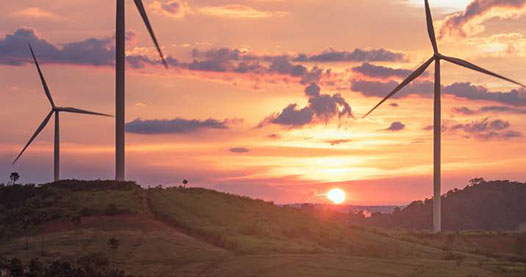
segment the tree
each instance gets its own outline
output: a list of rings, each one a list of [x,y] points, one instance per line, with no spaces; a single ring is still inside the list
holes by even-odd
[[[182,183],[184,188],[185,186],[186,188],[187,183],[188,185],[188,180],[184,179],[183,179]]]
[[[111,249],[112,253],[112,259],[114,256],[115,252],[119,246],[120,244],[119,240],[113,237],[109,239],[107,244],[110,249]]]
[[[19,180],[20,176],[17,172],[12,172],[10,175],[10,179],[12,184],[14,185]]]

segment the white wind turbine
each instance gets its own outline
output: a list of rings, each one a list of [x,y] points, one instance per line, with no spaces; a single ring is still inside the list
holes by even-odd
[[[60,178],[60,144],[59,121],[59,116],[60,112],[84,114],[102,116],[106,116],[111,117],[111,115],[83,110],[75,108],[67,107],[57,107],[54,102],[49,89],[39,65],[35,55],[30,44],[29,46],[30,50],[38,72],[45,93],[51,105],[51,110],[37,129],[33,135],[25,146],[16,158],[13,163],[14,164],[16,163],[24,152],[29,146],[45,127],[53,115],[55,115],[54,152],[54,181],[58,181]]]
[[[428,32],[434,52],[433,56],[413,72],[379,103],[363,117],[366,117],[387,100],[423,73],[429,67],[431,63],[435,62],[434,104],[434,151],[433,198],[433,228],[435,232],[441,232],[441,226],[441,86],[440,61],[445,60],[456,65],[460,66],[511,82],[525,88],[523,84],[487,70],[464,60],[443,55],[439,53],[433,25],[433,22],[428,0],[425,0],[425,6],[427,26]]]
[[[116,110],[115,114],[116,120],[116,128],[115,171],[115,179],[120,181],[125,179],[125,0],[116,0],[117,4],[116,9]],[[142,0],[134,0],[137,8],[155,45],[158,52],[165,67],[168,67],[164,57],[146,13]]]

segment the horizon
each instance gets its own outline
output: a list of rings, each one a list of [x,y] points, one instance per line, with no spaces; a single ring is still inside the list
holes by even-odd
[[[136,10],[127,1],[127,89],[126,110],[127,178],[143,185],[177,186],[184,178],[192,185],[280,203],[302,203],[333,188],[346,190],[349,205],[406,205],[432,196],[432,94],[433,68],[367,118],[361,117],[433,52],[426,33],[423,1],[374,0],[365,2],[281,1],[218,1],[212,5],[205,1],[153,0],[144,4],[169,65],[164,69]],[[53,177],[53,131],[50,123],[15,166],[10,165],[48,111],[49,106],[25,43],[31,42],[57,106],[76,107],[114,115],[114,5],[101,0],[75,2],[53,0],[44,6],[30,0],[5,3],[0,24],[0,81],[3,85],[4,109],[0,110],[0,123],[4,126],[0,142],[0,177],[16,171],[24,183],[48,183]],[[522,118],[526,113],[526,91],[517,86],[442,62],[443,110],[442,193],[467,186],[469,180],[477,177],[524,182],[524,123]],[[430,1],[441,52],[464,59],[524,83],[526,52],[526,39],[521,27],[526,23],[524,2],[513,5],[495,3],[475,9],[467,1]],[[68,115],[61,117],[62,179],[112,179],[114,168],[114,119]]]

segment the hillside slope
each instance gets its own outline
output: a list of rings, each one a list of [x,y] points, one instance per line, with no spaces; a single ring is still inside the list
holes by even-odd
[[[503,181],[486,181],[482,179],[475,179],[468,186],[461,190],[452,190],[442,196],[442,225],[445,230],[517,230],[526,220],[526,183]],[[391,214],[374,214],[371,218],[362,220],[365,224],[390,228],[399,227],[410,229],[432,229],[432,199],[427,199],[423,201],[416,201],[404,208]]]
[[[525,265],[472,254],[468,248],[465,252],[451,252],[416,240],[412,242],[361,228],[348,226],[332,220],[330,215],[313,216],[302,211],[284,208],[263,201],[196,188],[143,189],[131,183],[65,181],[59,184],[48,184],[38,188],[0,188],[0,199],[15,195],[2,209],[4,217],[0,217],[4,232],[0,240],[0,258],[18,257],[27,262],[36,257],[47,264],[57,259],[74,262],[77,258],[90,253],[105,253],[113,266],[124,270],[129,274],[147,276],[526,276]],[[56,217],[34,222],[27,230],[20,227],[23,221],[19,214],[38,215],[51,209],[57,209]],[[75,224],[69,216],[83,211],[91,211],[82,217],[81,223]],[[121,244],[113,253],[107,245],[110,238],[117,238]],[[27,237],[28,249],[24,246]]]

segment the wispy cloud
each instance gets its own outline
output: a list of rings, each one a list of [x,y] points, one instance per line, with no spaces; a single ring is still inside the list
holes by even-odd
[[[230,148],[229,151],[233,153],[247,153],[251,151],[247,148],[243,147],[232,147],[234,148]]]
[[[62,21],[67,19],[67,18],[61,15],[56,14],[38,7],[31,7],[23,9],[11,13],[11,17],[29,18],[56,21]]]
[[[257,10],[248,6],[236,4],[220,6],[209,6],[198,8],[199,13],[210,16],[220,17],[224,18],[241,19],[258,19],[269,18],[269,17],[286,15],[286,12],[265,11]]]
[[[523,88],[506,92],[491,92],[485,87],[472,84],[469,82],[464,82],[462,83],[456,83],[442,87],[442,93],[452,95],[461,98],[472,100],[490,101],[515,106],[526,106],[526,92]],[[360,92],[366,96],[384,97],[399,84],[395,81],[386,82],[362,80],[352,80],[351,90]],[[392,97],[396,99],[405,97],[409,95],[419,95],[428,96],[432,95],[434,84],[430,81],[415,81],[404,88]]]
[[[440,31],[440,36],[453,35],[461,36],[474,35],[483,32],[485,29],[483,23],[492,18],[507,19],[523,13],[526,0],[473,0],[467,7],[465,11],[453,14],[446,18]]]
[[[150,8],[156,13],[164,15],[175,19],[179,19],[184,18],[184,16],[193,12],[190,6],[186,0],[172,0],[164,2],[158,1],[154,1],[150,4]]]

